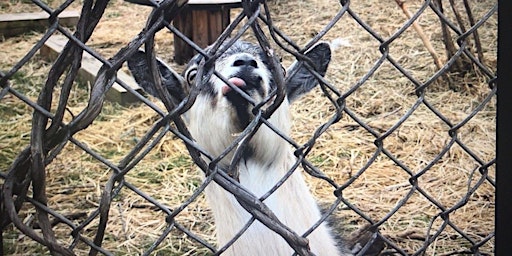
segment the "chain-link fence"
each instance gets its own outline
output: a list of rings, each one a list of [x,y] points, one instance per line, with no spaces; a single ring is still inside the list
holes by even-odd
[[[350,242],[364,241],[360,254],[370,254],[371,244],[379,243],[379,254],[419,255],[494,254],[494,229],[497,1],[398,1],[363,3],[347,1],[244,1],[231,11],[232,22],[220,36],[219,43],[232,39],[248,40],[261,45],[271,57],[274,52],[283,57],[284,67],[295,59],[305,60],[304,53],[319,41],[331,41],[333,56],[325,78],[317,75],[320,86],[293,108],[294,122],[291,137],[277,129],[273,131],[286,140],[298,160],[285,177],[290,176],[300,164],[307,182],[325,210],[318,224],[332,218],[331,224]],[[66,1],[61,3],[33,0],[29,3],[9,2],[48,12],[48,26],[43,33],[34,33],[3,41],[5,57],[0,67],[2,130],[1,212],[3,254],[46,253],[69,255],[80,254],[222,254],[231,244],[216,244],[212,214],[203,203],[205,188],[215,182],[234,195],[253,216],[233,242],[254,222],[261,222],[284,238],[297,254],[306,255],[309,251],[304,239],[315,227],[302,234],[291,232],[268,211],[264,203],[226,175],[218,158],[207,164],[201,156],[212,156],[195,144],[181,116],[194,104],[196,92],[181,103],[164,98],[163,104],[153,102],[116,75],[128,58],[141,47],[163,59],[172,57],[172,46],[166,38],[181,39],[203,55],[207,65],[213,65],[223,47],[203,51],[172,23],[182,13],[187,1],[145,2],[149,7],[105,0]],[[118,36],[111,32],[103,44],[90,41],[105,19],[123,17],[123,10],[140,14],[146,23],[129,43],[114,43]],[[36,54],[54,34],[64,35],[69,41],[51,64]],[[79,78],[85,53],[102,62],[90,89]],[[115,83],[139,103],[127,107],[104,100]],[[73,7],[81,6],[78,24],[72,30],[63,26],[59,14]],[[269,125],[264,104],[255,104],[253,127]],[[253,132],[248,127],[230,147],[235,151],[249,140],[241,140]],[[136,18],[124,17],[111,31],[122,31]],[[197,167],[209,175],[203,181],[194,171]],[[184,68],[169,61],[178,74]],[[22,41],[29,41],[30,47],[21,47]],[[21,54],[13,54],[19,48],[24,49]],[[272,73],[282,72],[279,66]]]

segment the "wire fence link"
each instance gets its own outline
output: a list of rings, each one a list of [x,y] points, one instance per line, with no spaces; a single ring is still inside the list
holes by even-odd
[[[165,242],[185,236],[196,245],[215,255],[222,254],[231,244],[218,245],[179,220],[179,216],[190,210],[209,184],[215,182],[231,193],[253,217],[232,241],[236,240],[255,220],[263,223],[284,238],[298,255],[308,255],[307,242],[302,235],[293,233],[275,217],[262,200],[245,190],[221,168],[218,158],[198,147],[181,117],[194,103],[194,93],[183,102],[175,102],[167,96],[163,98],[164,110],[115,76],[129,57],[142,47],[149,53],[155,53],[155,34],[160,31],[167,31],[189,44],[205,58],[205,66],[214,64],[220,54],[220,44],[249,35],[267,51],[277,50],[300,60],[305,60],[304,51],[326,38],[332,28],[350,20],[379,49],[380,57],[367,65],[358,80],[347,86],[339,86],[336,79],[319,77],[323,102],[329,102],[328,118],[313,130],[304,143],[298,142],[276,128],[274,132],[290,143],[298,160],[288,176],[301,166],[312,180],[323,180],[322,186],[329,188],[335,199],[329,202],[320,223],[341,211],[349,211],[369,235],[369,241],[381,241],[386,247],[377,253],[384,255],[429,255],[448,240],[459,246],[443,251],[441,255],[469,254],[480,255],[493,255],[494,226],[482,232],[475,231],[483,220],[477,219],[463,225],[458,220],[462,212],[476,210],[467,205],[480,200],[493,212],[495,184],[495,153],[484,155],[478,147],[482,144],[492,147],[495,143],[493,131],[482,141],[468,141],[474,129],[485,129],[472,122],[483,114],[494,116],[497,88],[496,61],[486,56],[481,37],[483,30],[497,30],[490,20],[497,15],[497,1],[492,3],[479,17],[470,12],[475,5],[483,5],[483,1],[389,1],[388,8],[401,8],[407,19],[388,35],[378,32],[376,27],[384,24],[368,23],[365,15],[349,1],[331,1],[339,8],[326,24],[301,46],[274,24],[275,15],[270,6],[274,1],[241,1],[242,8],[232,10],[233,20],[210,50],[204,51],[174,26],[172,21],[183,11],[188,1],[182,0],[148,1],[144,3],[153,7],[145,26],[136,37],[109,58],[98,53],[88,42],[108,8],[112,8],[108,0],[84,0],[77,26],[73,32],[63,26],[58,16],[75,1],[66,1],[53,10],[45,1],[32,0],[32,4],[49,14],[48,28],[25,55],[0,73],[0,103],[16,98],[25,105],[24,114],[32,114],[28,141],[0,174],[2,182],[1,199],[2,255],[13,251],[6,242],[14,234],[21,234],[42,245],[52,254],[73,255],[82,253],[112,255],[121,253],[104,247],[111,237],[109,214],[114,211],[121,194],[128,191],[165,217],[157,219],[162,225],[158,236],[152,236],[146,247],[137,252],[146,255],[157,254]],[[94,132],[89,129],[102,112],[107,92],[116,82],[159,116],[121,159],[114,159],[96,150],[76,136],[84,131]],[[178,141],[183,142],[194,163],[207,175],[192,193],[171,207],[147,191],[147,187],[134,183],[127,175],[163,144],[170,133]],[[78,215],[64,214],[48,197],[49,166],[58,164],[58,159],[69,144],[78,148],[92,161],[109,170],[108,178],[101,181],[101,196],[94,201],[94,209]],[[386,126],[376,125],[353,104],[359,92],[373,85],[380,70],[388,67],[399,74],[401,81],[410,85],[406,97],[415,99],[408,104],[396,108],[401,115]],[[365,143],[374,151],[342,181],[326,172],[313,155],[321,141],[341,128],[348,130],[357,130],[366,136]],[[379,161],[387,161],[396,174],[406,177],[399,180],[389,177],[389,190],[401,189],[400,195],[392,202],[393,206],[377,214],[360,206],[349,191],[365,183]],[[52,65],[36,99],[16,88],[17,78],[22,68],[37,60],[36,54],[53,34],[63,34],[69,41]],[[418,151],[432,152],[432,159],[417,159],[417,165],[395,151],[399,144],[414,143],[400,136],[420,111],[434,117],[432,125],[441,127],[443,140],[439,151],[430,150],[428,145],[414,145]],[[72,111],[69,106],[83,57],[86,52],[103,63],[86,98],[86,107],[67,118]],[[435,64],[435,70],[426,77],[419,77],[410,67],[428,64],[415,62],[414,57],[400,56],[394,52],[402,37],[412,31],[418,35]],[[476,85],[460,82],[468,77],[475,77],[488,87],[478,89],[481,93],[468,103],[464,116],[454,116],[439,107],[460,102],[437,102],[429,95],[449,91],[469,95]],[[422,17],[427,13],[435,16],[442,49],[438,45],[432,46],[421,29]],[[454,204],[445,202],[429,181],[450,191],[451,186],[466,187],[464,196],[453,195]],[[279,104],[265,109],[256,103],[254,129],[262,125],[271,126],[267,119]],[[410,204],[415,201],[430,206],[430,214],[409,212],[409,224],[398,223],[404,211],[411,211]],[[464,173],[460,178],[437,183],[432,174],[441,170],[450,165],[450,172]],[[392,101],[395,95],[380,95],[376,87],[375,97],[384,97],[382,101]],[[414,222],[421,222],[426,227],[425,232],[414,230]],[[469,165],[460,165],[453,154],[460,154]],[[417,6],[415,13],[410,13],[407,8],[409,3]],[[231,145],[231,150],[248,141],[240,140]],[[240,137],[250,136],[252,127],[248,127]],[[433,48],[446,53],[446,58],[439,57]],[[417,134],[433,138],[440,134]],[[491,195],[481,192],[483,187],[491,191]],[[394,225],[411,225],[411,230]],[[207,164],[202,156],[213,159]],[[58,231],[64,224],[66,232]],[[312,232],[316,227],[311,227],[305,234]],[[27,221],[28,214],[35,219]],[[1,111],[9,111],[7,105]]]

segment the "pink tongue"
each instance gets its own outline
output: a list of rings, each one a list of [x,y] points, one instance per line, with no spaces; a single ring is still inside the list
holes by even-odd
[[[242,87],[246,85],[245,81],[240,78],[236,77],[233,77],[227,80],[232,83],[234,85],[238,87]],[[230,91],[231,91],[231,88],[227,85],[223,85],[222,88],[222,94],[224,95]]]

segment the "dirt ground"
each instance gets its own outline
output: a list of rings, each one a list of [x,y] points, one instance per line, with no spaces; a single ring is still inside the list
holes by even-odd
[[[412,254],[429,244],[425,255],[445,255],[469,250],[473,245],[467,239],[483,244],[479,249],[482,254],[493,255],[493,239],[485,240],[494,231],[495,167],[492,163],[485,171],[490,179],[482,181],[481,167],[495,159],[496,125],[496,100],[488,86],[489,80],[482,71],[451,73],[447,74],[457,90],[450,89],[447,80],[439,80],[428,87],[423,96],[426,103],[418,103],[414,83],[387,60],[378,65],[383,55],[379,48],[382,43],[346,12],[325,35],[322,40],[339,42],[325,79],[346,97],[347,112],[318,138],[308,158],[314,165],[339,184],[349,184],[343,191],[343,197],[374,222],[381,222],[380,231],[402,250]],[[62,153],[48,166],[47,189],[49,207],[66,216],[77,216],[73,220],[77,225],[97,209],[103,189],[112,172],[110,168],[92,157],[75,144],[68,143]],[[168,133],[156,146],[126,177],[126,181],[171,209],[178,207],[200,186],[201,180],[181,140]],[[368,0],[351,3],[350,10],[384,41],[394,38],[388,46],[390,55],[416,82],[425,83],[438,71],[431,55],[412,26],[397,35],[408,19],[395,1]],[[138,255],[148,249],[166,229],[165,215],[134,191],[125,188],[113,200],[103,247],[115,255]],[[159,118],[150,107],[140,103],[127,106],[106,102],[101,114],[90,127],[72,137],[109,161],[118,164]],[[274,24],[301,47],[330,23],[342,8],[337,1],[320,0],[290,1],[268,1]],[[86,44],[106,58],[111,57],[127,44],[143,29],[151,9],[118,0],[112,0],[92,37]],[[19,152],[30,143],[32,108],[13,94],[8,94],[0,100],[0,170],[4,175]],[[308,142],[318,128],[334,116],[334,107],[318,88],[293,107],[294,124],[291,137],[300,145]],[[11,78],[11,87],[35,102],[52,64],[36,55]],[[215,230],[210,210],[202,194],[176,217],[176,221],[209,243],[215,244]],[[7,72],[25,55],[42,36],[41,32],[32,32],[16,37],[0,39],[0,71]],[[174,229],[156,250],[156,255],[208,255],[210,250]],[[36,255],[49,253],[46,249],[10,225],[3,232],[3,246],[7,255]],[[418,23],[443,64],[447,62],[439,19],[429,7],[418,17]],[[497,14],[493,14],[479,30],[485,66],[496,73],[497,31]],[[173,34],[163,29],[156,36],[156,53],[180,73],[184,67],[173,62]],[[348,234],[369,222],[347,207],[339,207],[335,214],[344,220],[340,225]],[[325,182],[306,175],[309,186],[322,205],[334,202],[333,188]],[[72,93],[68,107],[70,113],[77,114],[87,105],[89,85],[77,83]],[[10,0],[0,4],[0,13],[41,11],[37,5],[29,1]],[[469,0],[476,21],[481,19],[496,2],[489,0]],[[59,223],[54,228],[59,242],[68,245],[72,242],[69,226]],[[365,125],[382,135],[394,129],[383,141],[385,152],[380,152],[375,144],[376,136],[362,126]],[[35,212],[28,206],[19,213],[29,225],[35,225]],[[93,240],[99,220],[95,218],[84,230],[83,236]],[[406,1],[408,10],[413,14],[421,10],[423,1]],[[89,246],[81,242],[73,249],[79,256],[88,253]],[[286,67],[294,60],[291,55],[277,48]],[[462,203],[463,207],[450,212],[448,220],[440,216],[442,212]],[[412,189],[410,177],[421,173],[417,180],[419,189]],[[450,136],[450,128],[462,123],[455,138]],[[80,10],[82,2],[75,2],[67,9]],[[51,7],[58,7],[60,0],[47,1]],[[455,7],[463,11],[462,2]],[[232,17],[241,11],[233,9]],[[387,157],[388,152],[398,163]],[[490,102],[481,105],[490,96]]]

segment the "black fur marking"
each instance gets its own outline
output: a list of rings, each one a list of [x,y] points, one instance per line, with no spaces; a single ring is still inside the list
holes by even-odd
[[[363,252],[358,248],[359,246],[364,247],[370,240],[372,235],[373,235],[367,227],[351,233],[351,237],[347,239],[349,232],[343,225],[345,222],[341,217],[333,213],[327,217],[326,222],[327,225],[332,228],[332,234],[336,241],[341,241],[338,245],[340,250],[346,253],[352,252],[364,256],[375,256],[380,255],[380,253],[386,246],[385,241],[381,237],[377,237],[376,239],[367,250]],[[327,210],[331,207],[328,203],[324,203],[319,205],[320,210],[322,215],[326,214]]]
[[[139,51],[133,54],[127,61],[127,65],[132,73],[134,78],[139,85],[148,93],[153,96],[159,97],[158,93],[156,90],[156,86],[151,75],[147,61],[147,57],[145,52]],[[169,92],[175,102],[178,103],[184,99],[187,95],[188,91],[184,88],[174,73],[170,71],[168,67],[163,63],[157,59],[157,66],[160,71],[162,79],[162,84]]]
[[[241,95],[234,91],[230,91],[225,95],[228,100],[233,106],[236,112],[238,120],[238,122],[236,122],[238,130],[241,131],[245,129],[249,124],[251,120],[251,114],[249,111],[249,105],[248,101],[244,99]]]
[[[294,101],[294,100],[313,89],[319,82],[313,75],[305,66],[305,62],[301,61],[289,71],[289,76],[286,80],[287,84],[287,92],[288,98],[290,102]],[[330,46],[326,43],[320,43],[313,47],[310,51],[306,52],[306,56],[313,62],[314,66],[310,67],[318,72],[321,76],[325,76],[331,57],[331,53]]]
[[[242,157],[245,161],[246,161],[252,158],[254,154],[254,148],[249,145],[247,145],[243,152]]]
[[[224,57],[230,56],[237,53],[246,53],[250,54],[254,56],[258,56],[265,66],[268,66],[268,59],[260,47],[255,47],[255,45],[251,43],[243,41],[238,41],[234,44],[222,54],[221,58],[226,58]]]
[[[244,97],[234,90],[231,90],[225,94],[227,99],[235,109],[238,119],[237,125],[238,123],[240,130],[245,129],[252,119],[252,115],[249,109],[249,103]],[[250,96],[254,95],[256,92],[262,99],[265,95],[264,89],[262,86],[262,78],[258,75],[253,72],[254,67],[250,66],[246,66],[233,76],[240,78],[245,81],[245,85],[239,88],[243,91]]]

